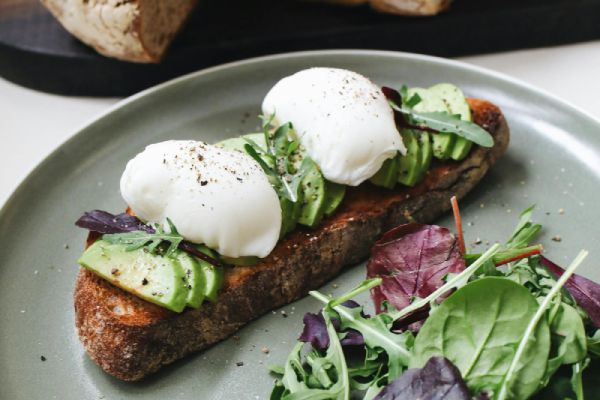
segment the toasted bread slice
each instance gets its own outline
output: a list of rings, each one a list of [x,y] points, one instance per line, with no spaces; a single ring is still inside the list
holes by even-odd
[[[305,296],[309,290],[316,289],[340,272],[343,266],[355,264],[367,257],[374,242],[385,231],[399,224],[412,220],[430,222],[449,209],[451,195],[461,198],[475,186],[506,149],[509,141],[509,129],[499,108],[487,101],[469,99],[475,122],[490,132],[496,143],[491,149],[474,147],[468,157],[460,162],[446,162],[433,165],[425,181],[413,188],[384,189],[367,184],[349,189],[339,210],[314,230],[299,229],[286,236],[266,259],[256,266],[227,268],[224,284],[216,304],[206,303],[199,309],[188,309],[181,314],[177,314],[142,300],[114,286],[82,268],[77,279],[74,297],[75,303],[76,326],[82,343],[92,359],[106,372],[122,380],[131,381],[137,380],[182,357],[205,348],[228,337],[249,321],[273,309]]]

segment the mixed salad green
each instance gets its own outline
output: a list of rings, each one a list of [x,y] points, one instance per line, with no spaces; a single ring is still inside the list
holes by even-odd
[[[307,314],[304,318],[304,330],[283,366],[271,368],[279,376],[272,391],[271,399],[478,399],[566,398],[581,400],[594,388],[598,365],[600,329],[600,285],[574,273],[588,253],[581,251],[565,271],[541,254],[541,245],[530,245],[542,227],[531,222],[532,206],[522,213],[519,223],[505,244],[494,244],[484,254],[463,254],[460,240],[447,229],[434,225],[407,224],[390,231],[374,246],[367,270],[368,279],[346,294],[335,299],[313,290],[311,295],[322,302],[324,307],[319,314]],[[370,291],[378,314],[370,316],[352,298],[366,290]]]

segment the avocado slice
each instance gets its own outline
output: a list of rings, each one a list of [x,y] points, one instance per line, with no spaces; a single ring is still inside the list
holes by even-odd
[[[199,260],[185,252],[181,251],[178,251],[176,257],[177,260],[183,268],[186,278],[188,286],[188,291],[187,306],[194,308],[199,308],[204,300],[205,296],[205,280],[204,273],[200,265]]]
[[[345,185],[336,183],[329,181],[325,180],[325,198],[324,215],[329,216],[334,213],[341,203],[345,195],[346,187]]]
[[[436,93],[428,89],[420,88],[412,88],[408,90],[408,99],[417,93],[422,100],[412,108],[418,112],[449,112],[448,107],[441,97]],[[451,133],[440,132],[432,135],[433,145],[433,155],[437,158],[443,160],[448,159],[450,156],[457,136]]]
[[[217,267],[203,260],[199,260],[200,266],[203,271],[205,279],[205,287],[204,289],[205,297],[213,303],[217,301],[218,293],[223,284],[224,277],[224,273],[223,268]]]
[[[405,155],[400,157],[399,166],[398,182],[399,182],[407,186],[414,186],[419,180],[422,175],[422,163],[419,142],[415,133],[409,129],[402,129],[400,133],[407,150]]]
[[[85,251],[79,260],[80,265],[93,272],[126,291],[127,291],[148,301],[176,312],[180,312],[185,308],[189,294],[184,269],[176,259],[150,253],[144,249],[126,251],[124,245],[116,244],[111,244],[103,240],[98,240]]]
[[[428,171],[431,164],[433,153],[432,148],[431,136],[429,132],[425,131],[414,131],[417,137],[419,143],[419,147],[421,156],[421,173],[418,182],[422,181]]]
[[[229,150],[236,150],[245,152],[244,146],[248,143],[245,138],[249,139],[253,141],[264,149],[265,149],[266,145],[263,133],[251,133],[243,136],[231,138],[221,141],[215,144],[217,146]]]
[[[297,198],[295,202],[283,197],[280,197],[280,204],[282,211],[282,224],[280,233],[280,237],[282,237],[286,234],[294,230],[300,218],[302,210],[304,206],[304,194],[302,189],[300,188],[297,193]]]
[[[388,189],[393,189],[398,181],[398,177],[400,165],[400,158],[403,156],[397,155],[395,157],[385,160],[382,166],[379,170],[374,176],[370,178],[371,183],[378,186],[384,187]]]
[[[219,291],[223,284],[224,278],[224,271],[222,267],[215,266],[201,259],[197,259],[204,276],[205,283],[204,290],[205,298],[214,303],[217,299]],[[215,251],[203,245],[201,245],[197,248],[202,252],[214,258],[218,258],[219,257]]]
[[[311,227],[315,227],[321,220],[323,216],[325,208],[326,188],[325,181],[316,164],[309,157],[305,157],[300,168],[306,170],[306,173],[300,184],[304,199],[298,222],[303,225]]]
[[[471,109],[462,91],[454,85],[446,83],[442,83],[432,86],[429,90],[439,96],[445,102],[448,109],[451,114],[456,114],[460,115],[461,119],[467,121],[472,121]],[[458,161],[464,159],[468,154],[473,144],[471,141],[465,138],[457,136],[456,140],[450,155],[451,158]]]

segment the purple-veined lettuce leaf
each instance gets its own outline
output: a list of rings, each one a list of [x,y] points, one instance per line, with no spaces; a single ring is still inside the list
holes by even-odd
[[[574,274],[565,282],[565,287],[578,304],[587,314],[594,325],[598,328],[600,328],[600,285],[582,276]],[[553,274],[559,278],[565,270],[545,257],[540,255],[540,262],[545,267]]]
[[[457,367],[452,364],[449,360],[443,357],[432,357],[427,362],[423,368],[408,369],[400,377],[393,381],[380,392],[375,398],[375,400],[403,400],[408,399],[431,400],[470,400],[471,397],[464,381]]]
[[[461,272],[465,267],[465,262],[459,251],[456,238],[448,229],[434,225],[428,225],[412,223],[402,225],[389,231],[374,245],[367,268],[367,274],[369,278],[379,277],[383,280],[382,284],[372,289],[371,293],[378,313],[382,312],[383,308],[382,303],[386,301],[397,309],[401,309],[409,305],[413,297],[426,297],[444,284],[443,278],[448,274]]]
[[[298,340],[307,343],[311,343],[312,347],[319,350],[326,350],[329,346],[329,337],[324,318],[322,313],[315,314],[311,313],[306,313],[303,319],[304,327],[302,332]],[[364,339],[358,330],[348,329],[345,336],[341,341],[342,346],[360,346],[364,345]],[[352,300],[348,300],[341,305],[350,308],[360,307],[360,305]],[[337,318],[332,318],[332,322],[337,332],[340,332],[340,322]]]
[[[143,231],[149,233],[155,233],[155,229],[144,223],[137,217],[124,213],[115,215],[105,211],[99,210],[92,210],[83,214],[75,223],[76,226],[103,234],[109,234],[139,231]]]

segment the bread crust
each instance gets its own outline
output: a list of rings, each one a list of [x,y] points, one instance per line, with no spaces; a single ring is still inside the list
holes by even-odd
[[[348,190],[346,197],[335,215],[323,221],[317,230],[300,228],[285,237],[265,260],[255,267],[227,267],[224,286],[216,303],[206,303],[199,309],[187,309],[180,315],[144,301],[116,287],[89,271],[82,268],[78,276],[74,294],[76,325],[79,336],[91,359],[109,374],[126,381],[135,381],[182,357],[205,348],[230,336],[245,324],[269,311],[305,296],[309,290],[316,289],[340,272],[344,266],[355,264],[366,258],[374,241],[385,231],[399,224],[411,221],[430,222],[449,209],[449,199],[453,194],[461,198],[476,185],[506,149],[509,141],[509,128],[499,108],[485,100],[469,99],[475,122],[490,132],[495,140],[494,148],[487,149],[475,146],[467,158],[460,162],[434,163],[425,181],[415,187],[389,190],[366,184]]]
[[[432,16],[448,9],[452,0],[320,0],[325,2],[335,4],[347,6],[356,6],[364,4],[369,4],[374,9],[381,12],[407,16]]]
[[[65,29],[84,43],[92,47],[100,54],[126,61],[145,63],[152,63],[160,61],[171,41],[187,20],[198,0],[183,0],[178,14],[179,18],[174,20],[173,24],[166,24],[154,23],[152,28],[161,39],[161,43],[157,46],[153,46],[147,32],[149,32],[148,25],[152,24],[148,17],[153,12],[153,8],[159,9],[160,1],[146,0],[91,0],[87,1],[75,0],[41,0],[48,10],[55,16]]]

